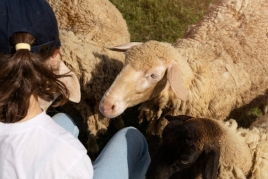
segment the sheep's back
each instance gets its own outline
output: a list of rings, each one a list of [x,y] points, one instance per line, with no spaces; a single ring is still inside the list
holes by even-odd
[[[265,76],[268,76],[268,68],[267,64],[268,54],[268,40],[267,36],[268,32],[268,1],[264,0],[257,1],[251,0],[240,0],[236,1],[228,0],[222,0],[213,6],[200,22],[190,27],[183,38],[178,40],[174,45],[182,56],[188,61],[196,77],[191,81],[192,85],[188,88],[195,90],[190,92],[194,95],[200,94],[201,98],[193,99],[191,109],[188,109],[190,115],[221,119],[225,119],[230,113],[233,110],[251,102],[257,97],[262,95],[267,96],[266,92],[268,80]],[[201,110],[194,110],[195,106],[200,106]],[[204,115],[202,110],[209,111]],[[262,102],[261,98],[254,103],[258,101]]]
[[[256,0],[220,0],[218,3],[211,7],[208,13],[204,16],[202,20],[194,25],[190,26],[182,39],[178,39],[174,46],[180,54],[175,58],[180,65],[184,82],[187,86],[189,90],[189,101],[182,101],[175,96],[171,90],[162,92],[160,95],[153,99],[142,103],[140,107],[140,121],[145,115],[150,124],[148,131],[152,133],[156,133],[161,135],[161,130],[166,123],[163,114],[177,115],[182,114],[198,117],[204,117],[224,120],[229,117],[238,118],[237,114],[243,113],[247,110],[264,102],[265,97],[267,97],[268,71],[267,61],[268,57],[268,40],[267,36],[268,32],[268,0]],[[190,70],[181,65],[182,59],[186,61],[190,65]]]
[[[220,165],[218,178],[220,179],[231,178],[239,178],[242,176],[246,177],[250,172],[253,163],[252,162],[252,154],[250,149],[245,140],[245,138],[238,134],[236,130],[237,130],[237,123],[233,120],[231,122],[231,120],[224,124],[220,121],[217,122],[222,126],[224,133],[221,138],[219,142],[221,147],[220,152]]]
[[[130,36],[128,30],[127,25],[121,14],[113,4],[108,0],[60,0],[62,1],[54,0],[47,0],[51,5],[55,13],[58,20],[59,28],[71,31],[76,34],[80,34],[87,35],[90,40],[96,43],[93,45],[104,46],[102,45],[113,46],[118,45],[124,43],[129,42]]]

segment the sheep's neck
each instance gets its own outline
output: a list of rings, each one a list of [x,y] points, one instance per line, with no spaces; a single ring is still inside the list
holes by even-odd
[[[203,140],[207,142],[212,142],[219,139],[223,134],[222,128],[217,123],[216,121],[212,121],[211,119],[206,119],[201,122],[204,124],[200,126],[203,126],[204,136],[203,135]]]

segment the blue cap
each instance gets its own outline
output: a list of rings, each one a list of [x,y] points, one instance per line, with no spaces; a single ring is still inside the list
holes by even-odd
[[[54,13],[52,9],[46,0],[0,0],[0,52],[9,53],[15,52],[15,46],[11,44],[10,38],[14,33],[19,32],[26,32],[31,34],[36,37],[37,42],[37,46],[31,46],[31,52],[38,52],[44,48],[50,48],[53,46],[60,47],[59,33],[57,21]]]

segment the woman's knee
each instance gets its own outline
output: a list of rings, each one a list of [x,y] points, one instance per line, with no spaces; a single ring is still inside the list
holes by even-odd
[[[137,140],[137,139],[144,140],[145,140],[145,139],[144,135],[136,128],[131,126],[130,127],[126,127],[122,129],[117,132],[119,136],[120,135],[125,135],[126,138]]]
[[[126,140],[128,144],[129,145],[139,147],[143,149],[141,150],[148,150],[148,145],[144,135],[136,128],[134,127],[126,127],[122,129],[118,132],[120,133],[124,133]]]

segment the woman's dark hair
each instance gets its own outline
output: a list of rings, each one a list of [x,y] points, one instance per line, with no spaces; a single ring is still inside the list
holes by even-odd
[[[57,48],[55,47],[49,49],[44,49],[40,52],[37,53],[33,53],[26,49],[21,49],[17,51],[13,54],[8,54],[0,53],[0,118],[0,122],[8,123],[12,123],[17,122],[24,118],[27,114],[29,108],[30,100],[31,95],[41,98],[47,101],[50,101],[54,99],[54,94],[58,93],[62,94],[59,99],[53,106],[58,106],[63,104],[67,102],[69,94],[69,92],[65,85],[59,80],[59,78],[68,76],[68,74],[58,75],[54,74],[53,71],[58,69],[53,69],[45,63],[54,53]],[[34,36],[28,33],[16,33],[12,35],[11,40],[14,45],[18,43],[26,43],[32,46],[36,45],[36,40]]]

